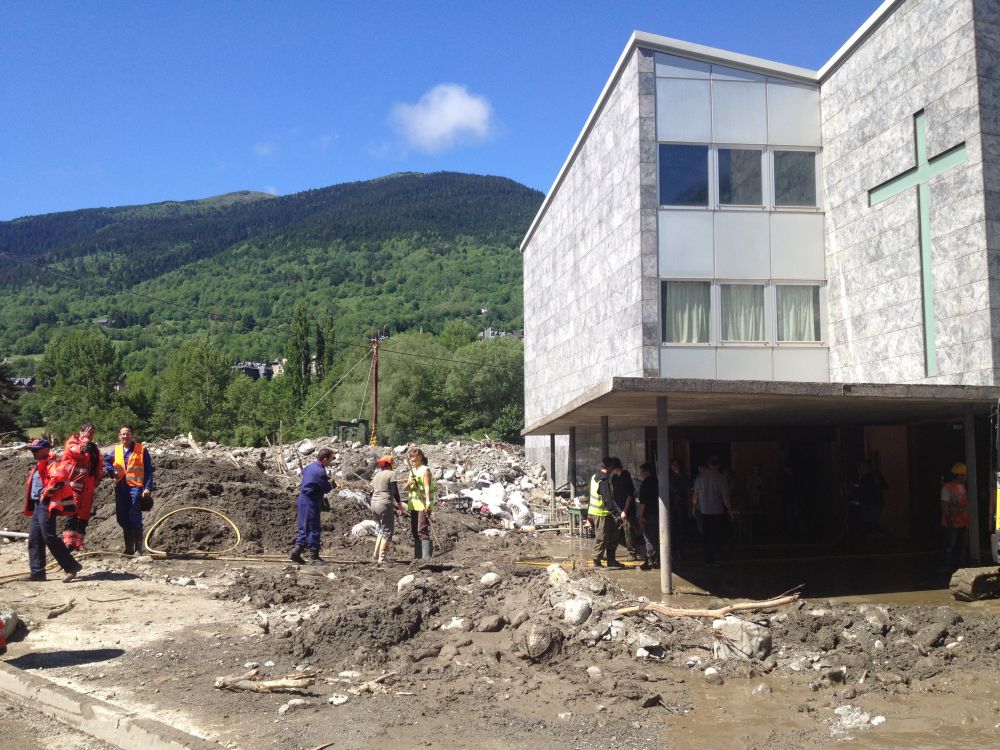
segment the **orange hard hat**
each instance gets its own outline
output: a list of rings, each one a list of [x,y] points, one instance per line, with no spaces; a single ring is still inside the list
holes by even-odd
[[[391,455],[384,455],[376,460],[376,465],[384,467],[393,465],[394,457]]]

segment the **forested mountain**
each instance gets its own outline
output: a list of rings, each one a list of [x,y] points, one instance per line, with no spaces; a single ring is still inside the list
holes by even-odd
[[[332,333],[340,341],[364,341],[372,327],[387,327],[390,332],[421,330],[438,332],[448,320],[465,319],[477,325],[521,326],[521,266],[517,245],[542,199],[542,194],[505,178],[451,173],[404,174],[277,197],[246,191],[203,200],[80,210],[0,222],[0,358],[6,355],[16,375],[30,367],[30,356],[40,354],[55,334],[100,324],[123,356],[125,370],[162,371],[186,337],[205,332],[230,359],[264,359],[282,356],[295,304],[305,302],[311,316],[330,315]]]

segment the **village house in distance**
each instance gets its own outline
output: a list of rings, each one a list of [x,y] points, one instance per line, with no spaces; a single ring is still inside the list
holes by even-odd
[[[994,424],[1000,387],[1000,3],[996,0],[887,0],[818,72],[642,32],[634,32],[523,241],[526,440],[530,459],[550,463],[561,485],[574,476],[581,495],[602,454],[619,455],[633,473],[642,461],[680,458],[691,471],[715,454],[728,474],[752,545],[773,544],[785,555],[794,543],[831,554],[847,547],[845,486],[865,459],[887,480],[879,522],[885,550],[933,550],[939,545],[941,477],[958,461],[969,469],[971,558],[978,560],[993,531]],[[751,472],[762,477],[762,490],[746,491]]]

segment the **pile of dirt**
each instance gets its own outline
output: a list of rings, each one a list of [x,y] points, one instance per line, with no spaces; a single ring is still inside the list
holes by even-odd
[[[150,445],[156,487],[153,511],[144,515],[147,526],[164,515],[189,506],[209,508],[230,518],[240,530],[242,541],[232,555],[286,552],[295,535],[295,502],[300,478],[293,472],[281,473],[265,470],[261,460],[249,460],[250,453],[240,453],[240,461],[232,457],[231,450],[246,451],[250,449],[200,448],[196,450],[158,440]],[[339,443],[338,464],[331,471],[351,478],[333,477],[338,487],[330,496],[332,512],[323,514],[324,547],[334,556],[351,556],[368,543],[367,538],[350,536],[352,526],[372,516],[365,505],[374,458],[381,449],[360,446],[356,449]],[[201,512],[187,512],[175,514],[157,530],[149,545],[168,552],[213,551],[228,548],[236,541],[232,528],[218,515]],[[4,451],[0,453],[0,496],[16,499],[0,506],[0,529],[25,530],[28,521],[21,515],[25,479],[32,463],[27,451]],[[115,518],[113,486],[107,478],[96,489],[92,521],[88,529],[88,548],[116,550],[121,546],[121,531]],[[436,532],[440,538],[439,553],[454,548],[458,534],[498,525],[471,515],[449,518],[447,513],[439,513]],[[487,444],[448,444],[452,446],[426,446],[429,455],[446,455],[460,450],[463,461],[473,454],[491,457],[503,454],[502,466],[517,465],[518,449],[509,449],[514,458],[507,459],[508,448]],[[324,442],[337,447],[336,438],[325,438],[307,446],[310,455]],[[450,493],[449,487],[440,485],[440,494]],[[404,537],[409,529],[400,529]]]

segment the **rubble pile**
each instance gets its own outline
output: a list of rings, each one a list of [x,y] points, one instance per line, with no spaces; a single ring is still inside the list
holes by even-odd
[[[406,479],[408,445],[382,447],[342,441],[335,437],[322,437],[264,449],[222,446],[210,441],[200,444],[190,436],[156,440],[147,444],[154,463],[154,510],[145,516],[147,525],[166,513],[193,506],[214,509],[228,517],[239,529],[243,540],[234,553],[247,555],[286,551],[295,533],[295,503],[302,467],[312,461],[319,448],[331,448],[336,456],[329,470],[339,488],[330,498],[334,511],[323,515],[324,538],[332,538],[349,552],[357,543],[366,543],[367,534],[353,540],[342,537],[354,526],[372,517],[368,509],[369,481],[375,470],[375,459],[389,452],[396,456],[396,476]],[[542,466],[525,462],[523,449],[503,442],[455,442],[422,446],[435,479],[437,496],[443,507],[461,508],[490,520],[485,525],[465,514],[460,514],[472,532],[494,527],[542,524],[549,518],[528,508],[549,509],[548,483]],[[172,552],[220,550],[235,542],[234,531],[221,517],[203,513],[182,513],[171,518],[149,542],[154,548]],[[95,494],[94,515],[88,530],[88,545],[93,549],[118,549],[121,533],[114,516],[112,483],[103,481]],[[31,459],[25,450],[0,451],[0,490],[8,497],[22,497]],[[18,502],[0,506],[0,528],[21,529],[26,526]],[[462,524],[441,523],[442,545],[446,549]],[[489,502],[476,502],[477,496],[489,492]]]

